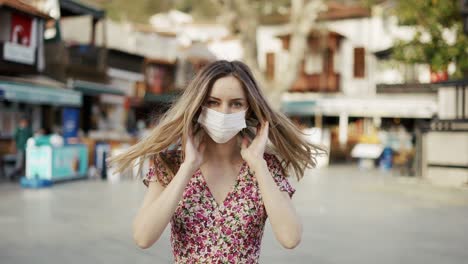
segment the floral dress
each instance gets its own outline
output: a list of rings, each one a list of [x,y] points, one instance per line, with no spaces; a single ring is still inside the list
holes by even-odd
[[[176,209],[171,219],[171,242],[175,263],[258,263],[264,227],[267,216],[257,181],[246,162],[244,161],[239,173],[235,184],[221,204],[217,203],[208,187],[200,169],[195,172],[186,187],[183,196]],[[271,174],[281,191],[286,191],[291,198],[295,190],[289,183],[284,175],[283,170],[278,159],[272,154],[265,153],[264,158]],[[149,182],[158,181],[163,187],[170,183],[171,178],[162,164],[155,158],[151,167],[143,180],[144,184],[148,186]],[[176,169],[181,165],[181,150],[171,150],[163,153],[164,160],[176,165]]]

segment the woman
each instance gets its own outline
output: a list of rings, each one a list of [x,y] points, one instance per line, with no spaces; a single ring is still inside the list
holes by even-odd
[[[248,67],[241,62],[217,61],[205,67],[188,86],[180,98],[162,118],[160,122],[149,135],[125,153],[112,159],[121,171],[127,168],[140,157],[149,157],[153,164],[143,181],[148,189],[141,207],[135,217],[133,227],[134,241],[142,248],[148,248],[157,241],[167,225],[171,222],[171,241],[175,263],[257,263],[260,253],[260,247],[265,221],[269,217],[276,239],[286,248],[293,248],[299,244],[302,232],[301,223],[291,200],[295,191],[286,178],[286,169],[290,166],[295,170],[298,180],[302,177],[305,167],[315,167],[315,156],[323,150],[307,142],[303,135],[283,114],[276,112],[269,106]],[[180,140],[180,147],[168,149]],[[273,153],[282,158],[282,163]],[[268,139],[272,144],[267,147]]]

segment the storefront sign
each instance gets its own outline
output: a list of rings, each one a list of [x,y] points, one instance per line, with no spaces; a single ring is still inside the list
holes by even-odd
[[[40,146],[42,147],[27,148],[26,153],[26,177],[31,179],[37,177],[43,179],[52,179],[52,147],[48,146]]]
[[[88,159],[87,154],[87,150],[86,146],[82,145],[76,145],[72,146],[66,146],[54,149],[53,156],[53,178],[62,178],[78,176],[82,175],[86,175],[87,169]]]
[[[28,47],[33,43],[32,39],[33,33],[32,35],[33,27],[33,18],[29,16],[14,12],[11,15],[11,32],[10,41],[16,44]]]
[[[110,94],[101,94],[100,97],[100,101],[101,103],[117,105],[124,105],[125,101],[125,96],[116,95]]]
[[[24,83],[8,82],[4,82],[0,81],[0,91],[3,91],[3,96],[6,100],[18,102],[25,102],[35,104],[67,105],[70,106],[81,106],[82,102],[82,97],[80,92],[65,89],[46,87],[30,84]]]
[[[41,179],[56,180],[68,178],[79,177],[85,176],[87,172],[87,166],[88,162],[87,149],[86,145],[71,145],[67,146],[59,147],[44,146],[27,148],[26,155],[26,178],[33,178],[37,177]]]
[[[173,84],[173,74],[171,71],[169,66],[165,65],[158,65],[152,64],[154,65],[148,65],[146,69],[147,83],[147,92],[155,94],[160,94],[168,90]]]
[[[35,48],[21,45],[9,42],[5,42],[4,45],[4,60],[5,60],[26,64],[33,65],[35,61]]]
[[[4,43],[3,54],[4,59],[10,61],[26,64],[32,65],[35,61],[35,52],[37,44],[36,38],[36,34],[37,26],[33,17],[14,12],[11,15],[11,32],[9,40]]]
[[[63,125],[63,136],[65,140],[69,138],[74,138],[78,136],[79,120],[79,109],[75,108],[64,108],[62,113]]]

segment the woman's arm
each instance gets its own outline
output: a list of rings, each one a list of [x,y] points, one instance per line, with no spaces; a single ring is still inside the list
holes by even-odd
[[[275,236],[280,243],[286,248],[292,249],[300,243],[302,231],[302,227],[299,219],[288,193],[280,190],[269,170],[267,162],[263,157],[266,144],[268,139],[269,127],[269,122],[265,122],[259,125],[258,123],[256,136],[249,145],[248,138],[243,138],[241,149],[241,154],[244,160],[248,162],[250,168],[254,170],[266,210],[274,231]]]
[[[204,161],[204,151],[207,145],[202,138],[199,142],[195,142],[191,128],[189,131],[185,146],[185,158],[177,172],[165,188],[158,182],[150,182],[148,191],[144,199],[143,203],[134,220],[133,227],[133,236],[137,245],[142,248],[148,248],[157,241],[169,222],[177,207],[180,200],[182,199],[184,190],[192,176]]]
[[[283,247],[290,249],[294,248],[300,243],[302,232],[302,226],[298,215],[294,207],[291,199],[288,193],[280,190],[277,184],[274,180],[268,168],[267,162],[263,159],[253,163],[252,168],[255,172],[256,177],[267,213],[271,223],[276,239],[280,242]]]
[[[181,163],[181,165],[176,175],[166,187],[164,187],[157,181],[149,183],[148,189],[141,207],[135,217],[133,224],[133,237],[137,245],[141,248],[145,249],[151,247],[159,238],[168,224],[172,216],[176,209],[179,202],[182,198],[184,190],[194,172],[198,169],[190,163]]]

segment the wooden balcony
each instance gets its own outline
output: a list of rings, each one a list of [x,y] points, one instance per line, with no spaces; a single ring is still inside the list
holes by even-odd
[[[377,84],[376,86],[376,90],[377,94],[390,94],[394,93],[399,94],[403,93],[412,94],[430,94],[437,93],[437,85],[430,83],[403,83],[399,84]]]
[[[295,82],[290,90],[292,92],[317,92],[332,93],[340,91],[340,75],[337,73],[321,73],[317,74],[302,74]]]
[[[106,71],[107,69],[107,61],[106,63],[107,52],[107,48],[98,47],[91,45],[72,45],[68,46],[62,42],[54,42],[45,44],[46,62],[46,72],[50,75],[59,80],[66,81],[67,78],[71,78],[99,82],[107,82],[107,77]]]
[[[95,81],[107,81],[107,72],[106,74],[107,66],[106,59],[107,53],[107,49],[101,47],[97,47],[92,45],[77,45],[68,47],[69,59],[69,63],[67,71],[67,75],[70,77],[82,79],[87,79]]]

